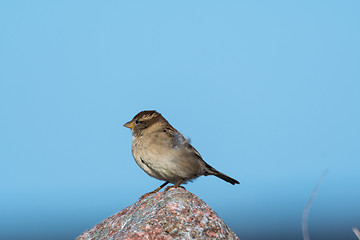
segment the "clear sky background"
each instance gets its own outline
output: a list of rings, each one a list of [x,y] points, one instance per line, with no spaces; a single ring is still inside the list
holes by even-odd
[[[241,239],[301,239],[301,222],[302,212],[317,182],[325,170],[329,169],[311,208],[309,219],[310,236],[314,239],[356,239],[351,228],[360,224],[360,1],[103,1],[1,1],[0,8],[0,239],[73,239],[87,229],[136,201],[141,195],[158,187],[162,182],[149,177],[135,163],[131,154],[131,132],[122,125],[141,110],[155,109],[162,113],[175,128],[191,139],[193,144],[209,164],[240,181],[240,185],[233,186],[215,177],[202,177],[185,187],[209,204]]]

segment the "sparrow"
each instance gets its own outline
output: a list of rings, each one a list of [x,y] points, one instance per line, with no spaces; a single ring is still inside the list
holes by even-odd
[[[142,111],[135,115],[132,120],[124,124],[124,126],[131,129],[133,137],[132,140],[132,154],[138,166],[142,169],[149,175],[157,179],[165,181],[165,183],[150,193],[157,192],[169,183],[175,184],[167,188],[178,187],[182,184],[195,179],[202,175],[206,176],[213,175],[223,180],[232,184],[239,184],[238,181],[218,171],[204,161],[199,153],[180,132],[175,129],[161,114],[154,110]]]

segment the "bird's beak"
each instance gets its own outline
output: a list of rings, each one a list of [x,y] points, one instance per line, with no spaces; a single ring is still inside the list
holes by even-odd
[[[133,124],[135,123],[133,123],[130,121],[126,123],[122,126],[132,129],[133,129],[135,125]]]

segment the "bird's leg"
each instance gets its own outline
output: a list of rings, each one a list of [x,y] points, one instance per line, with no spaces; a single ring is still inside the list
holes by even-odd
[[[170,182],[166,182],[164,183],[153,191],[152,191],[141,196],[140,199],[142,199],[150,195],[159,191],[169,183]]]
[[[169,183],[168,181],[166,182],[153,191],[154,193],[159,191]]]
[[[179,185],[184,181],[184,179],[180,179],[175,185],[166,187],[164,191],[164,192],[167,191],[172,188],[176,188],[180,187],[184,189],[186,188],[183,187]]]

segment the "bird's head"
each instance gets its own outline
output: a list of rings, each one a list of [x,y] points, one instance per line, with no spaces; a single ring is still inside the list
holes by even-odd
[[[123,126],[131,129],[134,136],[135,135],[136,136],[141,135],[144,130],[149,128],[157,123],[160,123],[165,121],[167,124],[167,121],[163,118],[161,114],[154,110],[145,110],[147,111],[142,111],[135,115],[132,120],[124,124]]]

